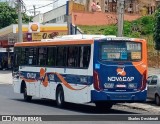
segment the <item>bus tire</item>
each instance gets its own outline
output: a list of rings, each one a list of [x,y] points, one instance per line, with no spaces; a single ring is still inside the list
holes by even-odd
[[[113,104],[112,103],[102,102],[96,102],[95,105],[96,105],[96,109],[99,110],[103,111],[108,110],[110,110],[112,108]]]
[[[158,96],[156,93],[155,98],[156,105],[160,106],[160,99],[159,94]]]
[[[61,108],[64,107],[65,102],[64,101],[64,92],[62,86],[58,86],[58,87],[56,91],[56,102],[57,106]]]
[[[23,89],[24,93],[23,91],[24,100],[29,102],[30,101],[32,100],[32,96],[27,95],[27,89],[26,85],[24,85]]]

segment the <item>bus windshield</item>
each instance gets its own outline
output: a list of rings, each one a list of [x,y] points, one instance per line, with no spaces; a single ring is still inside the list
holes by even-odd
[[[100,60],[103,61],[140,61],[142,58],[142,44],[137,42],[121,41],[107,41],[103,42],[100,42],[99,55]]]

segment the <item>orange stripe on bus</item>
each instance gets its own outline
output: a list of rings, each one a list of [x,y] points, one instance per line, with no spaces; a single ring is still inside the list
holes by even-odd
[[[30,83],[37,82],[37,80],[33,79],[32,79],[20,78],[23,80]]]
[[[60,45],[70,45],[85,44],[93,44],[93,40],[72,40],[70,41],[44,41],[30,42],[16,43],[15,45],[16,47],[21,46],[45,46]]]
[[[136,42],[141,42],[139,43],[147,42],[143,39],[134,38],[133,41]]]
[[[64,76],[59,75],[61,74],[56,73],[57,76],[66,87],[71,90],[81,90],[87,87],[87,86],[82,87],[84,88],[76,89],[74,88],[66,81],[65,80],[63,77]]]

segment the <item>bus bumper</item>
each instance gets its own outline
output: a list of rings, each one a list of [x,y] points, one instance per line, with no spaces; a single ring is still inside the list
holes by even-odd
[[[147,90],[134,92],[110,92],[98,91],[92,90],[91,93],[91,100],[92,102],[101,101],[120,102],[142,102],[146,101],[147,95]]]

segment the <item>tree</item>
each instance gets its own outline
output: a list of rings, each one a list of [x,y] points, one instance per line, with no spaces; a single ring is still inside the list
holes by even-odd
[[[10,25],[13,24],[17,24],[18,22],[18,16],[17,9],[15,8],[10,7],[7,3],[3,2],[0,2],[0,29]],[[23,14],[22,20],[23,18],[23,23],[28,23],[29,21],[29,17],[25,14]]]
[[[156,50],[160,50],[160,7],[159,5],[155,13],[155,19],[154,17],[155,21],[154,28],[153,36],[155,44],[155,48]]]

